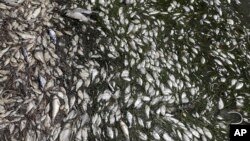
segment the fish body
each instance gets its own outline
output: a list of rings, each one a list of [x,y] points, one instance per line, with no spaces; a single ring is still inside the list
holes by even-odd
[[[71,18],[76,19],[83,22],[88,23],[89,22],[89,18],[86,17],[86,16],[79,12],[68,11],[66,15],[67,16]]]
[[[46,84],[46,80],[43,76],[39,75],[38,77],[39,83],[40,88],[43,89],[44,89]]]
[[[128,126],[122,121],[120,121],[120,126],[126,139],[126,141],[130,141],[129,136]]]
[[[77,12],[88,15],[95,13],[97,13],[97,11],[93,11],[80,8],[75,8],[75,9],[71,11],[76,12]]]
[[[93,11],[87,10],[80,8],[75,8],[77,9],[69,10],[66,12],[66,16],[67,16],[74,19],[78,20],[82,22],[88,23],[93,22],[91,23],[96,22],[92,20],[88,17],[87,16],[93,13]]]
[[[57,43],[57,39],[55,31],[51,29],[48,30],[49,34],[49,35],[55,45]]]

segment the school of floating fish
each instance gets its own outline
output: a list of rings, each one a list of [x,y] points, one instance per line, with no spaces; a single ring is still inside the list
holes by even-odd
[[[244,117],[244,122],[248,122],[250,101],[249,86],[250,69],[249,62],[250,58],[249,49],[249,31],[241,20],[240,15],[232,6],[241,4],[238,0],[176,0],[172,1],[142,0],[129,0],[111,1],[98,0],[80,1],[40,0],[36,1],[28,0],[0,0],[0,136],[1,140],[16,141],[22,140],[29,141],[53,141],[122,140],[126,141],[155,140],[173,141],[178,140],[188,141],[227,140],[228,126],[230,121],[226,119],[228,112],[241,112]]]

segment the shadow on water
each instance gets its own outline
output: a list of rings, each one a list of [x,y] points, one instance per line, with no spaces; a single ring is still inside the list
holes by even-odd
[[[235,9],[237,9],[237,10],[242,16],[242,21],[246,23],[245,24],[249,29],[250,27],[250,7],[249,9],[250,5],[250,1],[248,0],[241,0],[240,2],[242,3],[239,5],[234,5]]]

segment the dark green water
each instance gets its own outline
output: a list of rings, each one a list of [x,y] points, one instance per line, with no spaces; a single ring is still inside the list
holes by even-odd
[[[147,135],[147,140],[158,140],[153,134],[156,132],[162,141],[165,132],[174,140],[187,140],[188,136],[193,133],[188,140],[228,140],[228,127],[231,122],[238,118],[227,114],[228,111],[236,110],[243,114],[246,119],[250,110],[249,99],[249,32],[249,17],[245,3],[239,9],[233,1],[230,5],[226,0],[222,0],[219,5],[209,1],[196,1],[190,4],[190,1],[180,0],[175,2],[160,0],[155,2],[149,1],[127,5],[116,1],[106,5],[102,5],[97,2],[90,4],[80,1],[75,3],[80,7],[85,7],[92,4],[92,9],[104,14],[94,15],[92,18],[96,20],[97,24],[86,24],[87,29],[83,34],[79,28],[83,24],[76,21],[68,21],[69,26],[73,26],[74,33],[78,35],[85,40],[83,45],[85,52],[85,56],[78,63],[83,65],[90,61],[97,62],[101,66],[94,66],[99,72],[103,67],[107,72],[109,79],[105,78],[100,74],[96,75],[101,81],[91,82],[90,87],[84,88],[91,97],[91,103],[88,108],[87,112],[91,117],[97,114],[101,116],[101,124],[95,129],[91,128],[89,132],[90,137],[100,140],[111,140],[107,135],[107,127],[111,127],[111,129],[118,132],[118,136],[112,140],[123,140],[124,138],[118,122],[112,123],[110,121],[113,116],[123,121],[128,125],[130,124],[127,118],[128,113],[133,114],[133,123],[129,126],[130,136],[131,140],[142,140],[139,135],[142,134]],[[98,96],[103,92],[108,89],[108,83],[113,84],[114,92],[120,94],[119,98],[108,101],[98,101]],[[129,71],[129,81],[124,79],[119,75],[125,70]],[[212,133],[212,138],[210,138],[199,130],[206,128]],[[87,56],[91,54],[96,54],[102,57],[95,59]],[[150,106],[150,117],[146,116],[145,109]],[[164,86],[169,93],[165,95],[160,86]],[[128,33],[129,28],[132,24],[137,27]],[[150,97],[149,101],[142,99],[146,97]],[[138,101],[141,101],[141,105],[137,107]],[[171,114],[170,118],[164,114]],[[137,82],[142,80],[142,85]],[[112,58],[109,54],[115,54]],[[151,122],[151,126],[145,126]],[[100,133],[94,131],[99,129]],[[127,65],[123,62],[127,60]]]
[[[108,140],[121,141],[125,140],[138,141],[142,140],[207,141],[221,141],[228,140],[228,128],[231,123],[240,121],[238,114],[227,114],[231,111],[236,111],[242,114],[244,118],[244,124],[248,123],[250,108],[250,97],[249,90],[250,85],[249,22],[249,17],[247,1],[242,1],[242,5],[238,6],[235,1],[225,0],[178,0],[174,1],[166,0],[136,0],[128,4],[113,0],[109,1],[55,0],[51,12],[50,28],[61,34],[56,45],[51,44],[47,46],[35,44],[37,48],[47,51],[51,49],[58,57],[53,64],[48,60],[46,65],[38,59],[33,59],[37,62],[27,68],[26,74],[31,75],[26,79],[33,79],[24,84],[12,88],[17,92],[13,94],[14,100],[25,96],[40,104],[28,114],[24,112],[29,108],[27,103],[20,106],[11,100],[3,109],[19,107],[17,111],[21,118],[17,119],[12,115],[2,118],[7,121],[17,120],[12,123],[2,123],[0,133],[7,139],[11,139],[8,135],[10,129],[4,127],[12,128],[13,138],[38,138],[38,140],[85,140]],[[95,22],[89,23],[83,23],[65,16],[66,10],[79,7],[95,11],[90,17]],[[35,85],[37,75],[33,72],[41,72],[47,80],[56,84],[45,92]],[[55,108],[54,99],[58,97],[60,107],[54,121],[51,120],[51,113]],[[129,137],[126,137],[122,124],[128,127]],[[49,37],[44,30],[42,37],[45,43]],[[77,135],[81,130],[85,133],[82,139]],[[8,97],[12,91],[5,91],[4,97]],[[62,75],[56,75],[57,69],[62,71]],[[42,29],[47,30],[47,25],[42,25]],[[31,48],[30,55],[37,51]],[[12,67],[5,69],[13,71]],[[12,85],[11,81],[5,85]],[[48,127],[44,127],[46,121]],[[19,129],[23,123],[23,129]]]

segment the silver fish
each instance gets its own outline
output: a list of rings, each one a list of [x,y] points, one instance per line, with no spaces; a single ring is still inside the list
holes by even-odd
[[[49,35],[55,45],[57,43],[57,39],[55,31],[51,29],[48,29]]]
[[[84,14],[91,15],[89,14],[97,13],[97,11],[85,10],[87,9],[80,8],[76,8],[72,10],[74,12],[78,12]]]
[[[52,120],[53,122],[59,110],[60,106],[60,102],[58,97],[57,96],[53,96],[52,107]]]
[[[28,63],[29,62],[28,57],[27,49],[25,47],[21,47],[23,56],[24,56],[24,60]]]
[[[67,16],[74,19],[81,21],[81,22],[90,23],[90,22],[94,23],[96,22],[92,20],[88,17],[86,16],[92,13],[91,11],[86,10],[79,8],[78,8],[73,10],[69,10],[66,12],[66,16]]]
[[[129,137],[129,133],[127,125],[122,121],[120,121],[120,126],[123,132],[126,139],[126,141],[130,141]]]
[[[44,89],[46,83],[46,79],[39,74],[38,78],[39,82],[39,85],[41,89]]]

